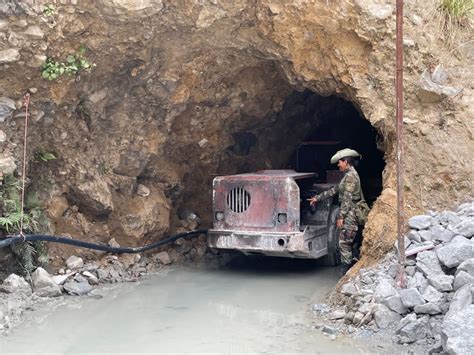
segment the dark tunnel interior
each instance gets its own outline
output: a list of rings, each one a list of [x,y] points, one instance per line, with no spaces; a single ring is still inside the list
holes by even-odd
[[[382,192],[382,173],[385,165],[383,152],[377,148],[377,142],[380,138],[375,128],[361,114],[351,102],[335,96],[325,97],[319,96],[308,90],[303,92],[295,92],[287,98],[283,110],[288,112],[295,111],[289,107],[301,107],[298,111],[299,121],[302,117],[304,121],[312,123],[302,141],[297,144],[285,168],[290,168],[300,172],[317,172],[317,182],[324,182],[338,171],[337,165],[329,163],[331,156],[338,150],[345,148],[356,149],[363,156],[357,168],[366,200],[371,205]]]

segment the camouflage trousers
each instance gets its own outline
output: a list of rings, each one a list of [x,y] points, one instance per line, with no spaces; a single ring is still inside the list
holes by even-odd
[[[341,264],[351,265],[353,258],[353,252],[354,240],[357,234],[357,230],[350,230],[342,229],[339,236],[339,245],[341,257]]]

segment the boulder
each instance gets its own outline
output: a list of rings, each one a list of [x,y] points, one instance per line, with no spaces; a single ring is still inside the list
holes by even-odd
[[[429,324],[429,316],[424,316],[417,319],[407,322],[403,327],[399,327],[396,332],[399,343],[412,343],[416,341],[421,340],[427,337],[427,336],[431,336],[431,332]]]
[[[457,269],[457,272],[464,271],[471,275],[472,276],[474,276],[474,258],[469,258],[471,259],[466,260],[459,265]]]
[[[64,284],[64,289],[68,294],[81,296],[86,294],[90,292],[93,288],[92,287],[87,281],[83,282],[70,281]]]
[[[414,308],[414,312],[418,314],[428,314],[433,315],[441,313],[441,309],[440,308],[437,304],[429,302],[424,304],[415,306]]]
[[[436,289],[430,285],[423,290],[422,294],[423,300],[424,298],[427,302],[436,303],[442,301],[444,297],[443,294]]]
[[[463,310],[467,309],[468,306],[472,304],[473,297],[471,292],[471,288],[473,285],[466,284],[456,291],[450,304],[449,309],[446,315],[445,319],[458,312],[462,312]]]
[[[401,300],[404,306],[410,308],[425,303],[425,301],[416,288],[407,288],[409,289],[405,289],[399,290],[399,295],[400,293]]]
[[[470,238],[474,235],[474,220],[473,218],[469,218],[462,221],[453,227],[452,229],[454,233]]]
[[[453,290],[453,286],[454,276],[450,275],[446,275],[442,274],[438,275],[437,274],[433,274],[428,276],[428,282],[439,291],[445,292],[446,291],[451,291]]]
[[[472,336],[474,327],[474,305],[470,304],[465,307],[465,309],[456,311],[449,316],[446,316],[441,327],[441,338],[444,351],[448,354],[472,354],[474,347],[474,336]]]
[[[108,184],[100,178],[95,178],[91,180],[79,183],[71,187],[68,195],[68,199],[79,207],[80,210],[93,216],[100,217],[106,217],[115,209],[112,200],[112,196]]]
[[[0,97],[0,122],[3,122],[7,119],[11,117],[13,111],[16,109],[15,102],[11,99],[7,97]]]
[[[433,218],[431,216],[423,215],[419,215],[417,216],[412,217],[408,220],[408,224],[411,229],[422,230],[427,229],[431,226]]]
[[[381,279],[379,283],[375,289],[374,296],[374,298],[375,302],[380,303],[385,299],[393,296],[398,295],[397,291],[392,285],[390,281],[386,279]]]
[[[155,255],[154,258],[158,261],[163,265],[168,265],[172,263],[172,261],[168,253],[164,251],[165,252],[161,252]]]
[[[59,286],[55,283],[51,276],[47,271],[40,267],[39,266],[31,275],[34,293],[41,297],[55,297],[61,295],[61,290]]]
[[[24,278],[15,274],[10,274],[3,282],[0,286],[0,292],[11,293],[20,293],[31,294],[32,292],[31,287],[24,279]]]
[[[374,318],[375,322],[379,328],[384,329],[392,325],[396,324],[400,321],[402,317],[396,312],[391,311],[389,308],[384,305],[380,304],[378,304],[374,306]]]
[[[474,246],[470,243],[456,243],[452,242],[448,244],[441,247],[436,250],[436,254],[438,257],[440,262],[447,267],[450,268],[456,267],[466,260],[474,257]]]
[[[467,284],[474,284],[474,276],[470,275],[470,274],[463,270],[457,272],[454,280],[454,284],[453,286],[454,290],[457,290],[463,286]]]
[[[83,259],[79,257],[72,255],[74,256],[70,256],[66,261],[67,268],[71,270],[76,270],[82,268],[84,264]]]
[[[417,262],[416,266],[418,270],[419,270],[426,276],[433,274],[444,274],[442,269],[437,255],[435,251],[427,250],[429,251],[423,251],[417,254],[416,261]]]

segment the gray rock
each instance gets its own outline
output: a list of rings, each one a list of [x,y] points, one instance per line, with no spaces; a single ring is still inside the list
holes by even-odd
[[[364,313],[357,311],[356,311],[353,317],[352,323],[353,322],[355,324],[360,324],[362,321],[365,315]]]
[[[18,50],[13,48],[9,49],[0,51],[0,64],[18,62],[16,61],[20,60],[20,54]]]
[[[449,268],[455,267],[459,265],[466,260],[474,257],[474,246],[469,243],[456,243],[452,242],[436,250],[436,254],[442,264]]]
[[[458,266],[457,271],[457,272],[464,271],[471,275],[472,276],[474,276],[474,258],[471,258],[463,262]]]
[[[437,84],[438,83],[433,82],[429,71],[425,70],[421,76],[419,84],[420,89],[419,93],[420,99],[424,102],[437,102],[441,100],[445,97],[453,96],[459,94],[462,90],[450,86]]]
[[[84,295],[88,293],[93,289],[91,285],[86,281],[84,282],[80,282],[70,281],[64,284],[64,289],[68,294],[75,295],[80,295],[78,296]]]
[[[467,238],[461,235],[456,235],[452,238],[451,243],[463,243],[467,244],[470,243],[470,240]]]
[[[406,266],[405,269],[405,273],[409,276],[414,276],[414,275],[416,271],[416,267],[414,266]]]
[[[144,197],[148,197],[149,196],[151,192],[149,188],[146,186],[142,184],[138,184],[137,188],[137,192],[136,193],[140,196]]]
[[[99,284],[99,280],[95,275],[88,271],[84,271],[82,274],[86,277],[89,284],[93,285],[97,285]]]
[[[419,270],[426,276],[433,274],[442,274],[444,273],[442,269],[436,252],[429,250],[428,251],[424,251],[417,254],[416,261],[417,262],[416,266],[418,270]]]
[[[376,304],[374,307],[374,319],[376,324],[379,328],[384,329],[392,325],[396,324],[400,321],[402,317],[397,313],[392,311],[387,307],[384,305],[380,304]]]
[[[455,312],[449,317],[446,316],[442,324],[441,334],[441,338],[444,350],[448,354],[472,354],[474,347],[474,337],[472,336],[474,327],[474,305],[470,304],[465,309]]]
[[[68,274],[58,275],[52,276],[52,278],[56,284],[61,285],[63,285],[69,277],[70,277],[75,274],[73,273],[66,273]]]
[[[108,183],[102,178],[97,178],[93,180],[82,182],[71,187],[68,198],[75,204],[80,207],[81,210],[94,216],[101,217],[108,216],[114,209],[111,192]]]
[[[82,268],[84,264],[83,259],[79,257],[72,255],[74,256],[70,256],[66,261],[67,268],[71,270],[76,270]]]
[[[429,316],[424,316],[417,319],[415,314],[415,320],[406,322],[406,323],[403,327],[399,327],[396,332],[399,343],[412,343],[418,340],[424,339],[428,336],[431,336],[431,331],[429,325]]]
[[[392,286],[391,282],[386,279],[381,279],[379,283],[375,289],[374,296],[374,301],[378,303],[381,303],[384,299],[397,295],[397,290]]]
[[[399,314],[406,314],[408,310],[407,309],[403,304],[401,300],[401,298],[398,294],[393,296],[392,296],[385,299],[381,302],[385,305],[391,310],[396,312]]]
[[[322,329],[322,332],[330,335],[337,335],[337,331],[338,332],[336,328],[326,325],[324,325]]]
[[[431,230],[420,230],[419,233],[420,237],[422,241],[423,242],[427,241],[431,241],[433,238],[433,232],[432,234]]]
[[[451,301],[450,306],[445,318],[462,311],[468,307],[472,303],[473,297],[471,291],[472,285],[466,284],[456,291]]]
[[[453,232],[460,235],[470,238],[474,235],[474,219],[470,218],[469,218],[462,221],[453,227]]]
[[[439,215],[435,217],[435,223],[436,223],[442,226],[455,225],[461,222],[461,218],[457,215],[457,213],[450,211],[444,211],[439,214]]]
[[[429,302],[424,304],[415,306],[414,308],[414,312],[418,314],[430,314],[432,315],[441,313],[441,311],[440,307],[436,304]]]
[[[422,293],[422,297],[428,302],[435,303],[442,301],[444,297],[443,293],[440,292],[436,289],[430,285],[424,289]]]
[[[168,265],[172,263],[172,261],[168,253],[166,252],[161,252],[155,255],[155,259],[160,262],[160,263],[164,265]]]
[[[474,216],[474,202],[470,203],[466,203],[459,206],[457,210],[457,215],[460,217],[465,217]]]
[[[116,238],[112,238],[108,241],[108,245],[111,247],[116,248],[120,248],[120,244],[114,239]]]
[[[474,284],[474,276],[473,276],[469,274],[465,271],[462,270],[457,272],[454,281],[454,287],[453,285],[454,290],[457,290],[463,286],[467,284]]]
[[[40,267],[39,267],[31,275],[34,293],[41,297],[55,297],[61,295],[61,290],[59,286],[55,283],[51,276],[47,271]]]
[[[81,283],[88,282],[87,278],[81,274],[80,275],[79,273],[75,275],[74,280],[75,281],[78,283]]]
[[[438,290],[443,292],[444,291],[451,291],[453,290],[453,286],[454,276],[441,274],[439,275],[433,274],[427,277],[429,283]]]
[[[431,226],[433,218],[431,216],[423,215],[420,215],[412,217],[408,220],[408,224],[410,228],[418,230],[422,230],[427,229]]]
[[[448,74],[446,70],[440,65],[437,65],[431,74],[431,78],[433,82],[443,85],[447,83],[448,78]]]
[[[333,311],[329,317],[329,318],[333,320],[340,319],[344,318],[346,316],[346,312],[343,310],[337,310]]]
[[[13,111],[16,109],[15,102],[11,99],[7,97],[0,97],[0,122],[3,122],[7,119],[11,117]]]
[[[31,294],[32,292],[31,287],[24,279],[24,278],[15,274],[10,274],[3,282],[1,286],[0,287],[0,292],[11,293],[20,293]]]
[[[44,32],[37,26],[30,26],[23,32],[25,35],[38,39],[40,39],[44,37]]]
[[[421,241],[421,237],[419,233],[419,231],[415,230],[409,230],[411,231],[407,234],[407,238],[412,241],[418,243],[422,242]]]
[[[445,243],[448,243],[453,238],[454,234],[453,232],[439,225],[436,225],[430,228],[430,233],[431,231],[433,238],[431,239]]]
[[[410,278],[409,278],[407,286],[409,288],[415,288],[419,290],[420,291],[425,289],[428,284],[428,282],[427,280],[421,272],[416,272],[414,276]]]
[[[0,171],[3,175],[7,175],[11,174],[15,171],[17,167],[12,157],[7,157],[5,158],[0,158]]]
[[[404,306],[409,308],[425,303],[425,301],[416,288],[410,288],[406,289],[398,290],[401,298],[402,303]]]

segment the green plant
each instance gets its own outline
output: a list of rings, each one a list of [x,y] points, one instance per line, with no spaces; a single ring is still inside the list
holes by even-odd
[[[35,160],[38,161],[49,162],[47,161],[55,160],[56,158],[56,156],[51,152],[46,152],[41,149],[39,149],[35,154]]]
[[[105,162],[100,162],[98,166],[98,170],[99,174],[105,176],[103,175],[108,175],[111,171],[112,170],[110,166]]]
[[[56,12],[56,10],[53,4],[45,4],[43,7],[43,14],[46,16],[53,16]]]
[[[84,56],[86,49],[84,46],[81,46],[77,52],[73,54],[68,55],[65,62],[59,62],[51,58],[48,58],[41,68],[41,76],[49,81],[54,80],[63,75],[67,75],[71,76],[76,74],[81,71],[89,71],[95,64],[87,60]]]
[[[474,12],[474,0],[441,0],[440,8],[451,21],[458,21],[462,22],[469,18]]]
[[[19,180],[12,175],[8,175],[3,178],[3,183],[0,187],[0,232],[3,234],[19,233],[22,226],[24,233],[34,233],[39,231],[45,223],[46,219],[40,206],[38,199],[32,195],[28,195],[27,202],[30,201],[31,205],[27,204],[23,212],[23,226],[21,220],[22,216],[21,205],[21,185]],[[44,265],[48,258],[42,242],[28,242],[17,244],[11,248],[16,257],[24,273],[28,274],[32,272],[36,265]]]

